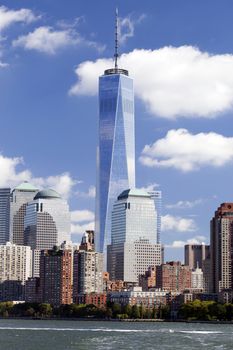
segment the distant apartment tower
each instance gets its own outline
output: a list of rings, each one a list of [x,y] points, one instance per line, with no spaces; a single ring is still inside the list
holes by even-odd
[[[16,245],[8,242],[4,245],[0,245],[0,283],[8,280],[15,281],[21,281],[22,284],[25,284],[26,280],[32,275],[32,252],[30,247],[26,246],[22,246]]]
[[[148,192],[153,200],[154,199],[156,211],[157,211],[157,243],[161,243],[161,226],[162,208],[162,192],[160,191],[148,191]]]
[[[174,292],[182,292],[186,289],[190,289],[191,287],[191,271],[189,267],[189,266],[182,265],[181,262],[175,262],[171,261],[173,262],[168,262],[157,267],[156,270],[156,287],[159,288],[169,291]]]
[[[38,189],[28,182],[24,182],[18,186],[13,190],[11,194],[10,213],[10,241],[15,244],[20,245],[24,245],[24,219],[26,212],[26,207],[27,203],[33,199],[38,191]]]
[[[212,279],[213,277],[212,274],[210,254],[203,262],[202,268],[203,274],[203,292],[207,293],[211,293],[213,290],[213,286]]]
[[[233,256],[232,252],[233,232],[233,203],[222,203],[219,208],[215,212],[215,214],[211,221],[210,225],[211,229],[210,234],[211,260],[212,284],[212,290],[214,293],[218,293],[224,290],[229,289],[233,289]]]
[[[188,244],[184,246],[185,260],[185,265],[189,266],[192,269],[196,269],[197,267],[202,268],[203,261],[208,257],[210,249],[210,247],[209,245],[201,244]]]
[[[73,298],[74,302],[78,302],[79,296],[85,294],[94,293],[98,294],[103,292],[103,254],[96,252],[92,250],[87,246],[81,245],[81,249],[74,252],[73,269]]]
[[[157,214],[154,201],[146,191],[137,189],[124,190],[119,196],[113,207],[112,218],[111,245],[108,246],[107,265],[107,269],[110,274],[110,280],[121,280],[129,282],[138,282],[139,275],[144,274],[149,267],[162,264],[162,246],[157,243]]]
[[[10,188],[0,188],[0,244],[5,244],[8,240],[9,242],[10,224],[10,195],[11,191]]]
[[[41,301],[45,303],[49,303],[56,307],[57,307],[63,304],[72,304],[72,252],[69,250],[58,250],[55,248],[51,250],[42,250],[40,258],[40,285]]]
[[[40,251],[43,250],[51,249],[55,246],[60,246],[65,241],[70,243],[70,237],[71,225],[69,208],[67,202],[61,198],[61,196],[55,191],[51,189],[47,189],[38,192],[32,201],[29,202],[26,206],[26,210],[24,224],[24,244],[30,246],[33,250],[33,277],[39,277],[39,269]]]

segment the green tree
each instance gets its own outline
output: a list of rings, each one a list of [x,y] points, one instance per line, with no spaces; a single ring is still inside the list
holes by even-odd
[[[133,316],[130,316],[134,319],[136,319],[140,318],[140,313],[139,309],[137,305],[133,305],[132,308],[132,314],[131,315]]]
[[[168,305],[164,305],[162,306],[161,307],[160,312],[160,316],[158,317],[161,317],[163,319],[169,319],[170,317],[170,307]]]
[[[226,312],[226,318],[229,322],[230,321],[233,319],[233,304],[227,303],[229,304],[225,304]]]
[[[112,310],[109,306],[106,310],[106,313],[105,314],[108,319],[111,319],[113,315]]]
[[[113,317],[116,318],[118,314],[121,314],[121,305],[117,303],[115,303],[112,305],[112,309]]]
[[[129,304],[128,304],[124,306],[122,312],[127,315],[128,315],[128,318],[131,318],[132,312],[132,306]]]
[[[155,304],[152,311],[152,313],[151,317],[154,319],[158,318],[157,317],[157,310],[155,306]]]
[[[143,319],[145,314],[145,308],[142,304],[139,306],[139,310],[140,318]]]
[[[51,305],[47,303],[41,303],[39,306],[39,312],[42,317],[48,317],[52,315],[53,310]]]
[[[147,308],[145,311],[144,316],[145,319],[151,319],[152,317],[152,311],[151,310]]]
[[[34,308],[30,307],[25,311],[25,316],[33,317],[35,313],[35,312]]]

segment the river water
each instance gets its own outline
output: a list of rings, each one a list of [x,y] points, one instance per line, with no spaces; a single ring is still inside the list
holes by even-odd
[[[126,322],[80,321],[32,320],[0,320],[0,350],[72,350],[76,349],[85,350],[106,350],[115,349],[119,350],[124,349],[128,350],[149,349],[164,350],[168,349],[177,350],[183,349],[192,350],[196,349],[215,350],[233,350],[233,325],[213,324],[160,323]]]

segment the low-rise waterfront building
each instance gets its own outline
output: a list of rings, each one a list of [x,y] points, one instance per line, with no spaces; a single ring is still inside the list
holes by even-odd
[[[152,309],[155,307],[157,308],[161,305],[166,305],[169,298],[168,293],[169,292],[160,290],[148,291],[147,292],[143,291],[141,287],[135,287],[131,290],[124,291],[110,292],[108,294],[108,300],[111,302],[116,303],[122,305],[126,305],[128,304],[132,306],[135,305],[140,306],[144,306],[145,308]]]

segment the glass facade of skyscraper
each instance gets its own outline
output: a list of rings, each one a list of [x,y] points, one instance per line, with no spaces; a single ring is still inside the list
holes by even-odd
[[[139,275],[144,273],[151,266],[156,266],[162,264],[162,246],[157,243],[157,212],[155,206],[154,198],[146,191],[138,189],[124,190],[118,197],[114,204],[112,213],[111,234],[111,243],[108,247],[107,266],[107,270],[110,274],[110,278],[114,280],[123,280],[129,282],[138,282]]]
[[[161,241],[161,226],[162,208],[162,192],[160,191],[148,191],[148,192],[153,200],[154,199],[156,211],[157,211],[157,243],[160,243]]]
[[[107,245],[111,243],[111,215],[114,203],[120,193],[125,189],[135,187],[135,141],[134,118],[134,104],[133,81],[128,75],[128,71],[118,69],[107,70],[104,75],[100,77],[99,82],[99,144],[97,154],[97,182],[96,205],[96,224],[95,228],[96,234],[96,250],[105,254]]]

